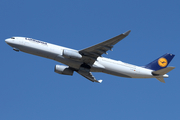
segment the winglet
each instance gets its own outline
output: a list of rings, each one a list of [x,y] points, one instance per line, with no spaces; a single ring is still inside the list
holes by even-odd
[[[103,80],[98,80],[97,79],[98,83],[102,83]]]
[[[128,34],[132,31],[130,30],[122,34],[126,35],[124,36],[130,35]]]

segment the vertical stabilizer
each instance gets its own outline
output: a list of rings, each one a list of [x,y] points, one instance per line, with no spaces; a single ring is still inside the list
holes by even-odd
[[[158,70],[165,68],[166,68],[171,61],[175,55],[173,54],[166,53],[166,54],[160,57],[147,65],[144,67],[146,68],[157,71]]]

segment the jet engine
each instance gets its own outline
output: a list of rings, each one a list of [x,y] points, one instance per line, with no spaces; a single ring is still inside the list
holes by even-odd
[[[68,75],[73,75],[73,73],[74,71],[67,66],[60,65],[56,65],[54,71],[59,74]]]
[[[82,57],[81,53],[80,55],[77,51],[75,51],[64,49],[63,51],[63,55],[65,58],[76,59],[81,59]]]

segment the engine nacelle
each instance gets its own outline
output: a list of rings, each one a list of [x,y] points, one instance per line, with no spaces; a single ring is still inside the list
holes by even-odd
[[[73,73],[74,71],[67,66],[60,65],[56,65],[54,71],[59,74],[68,75],[73,75]]]
[[[82,57],[82,55],[75,51],[64,49],[63,51],[63,55],[65,58],[76,59],[81,59]]]

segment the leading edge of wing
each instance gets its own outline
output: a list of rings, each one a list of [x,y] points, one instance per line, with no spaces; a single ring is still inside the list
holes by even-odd
[[[130,30],[126,32],[110,39],[95,45],[81,50],[78,52],[83,53],[89,53],[92,54],[90,53],[95,54],[98,56],[96,57],[100,56],[105,53],[106,55],[106,51],[111,50],[113,48],[113,44],[114,45],[127,36],[128,36],[131,31],[132,30]]]

